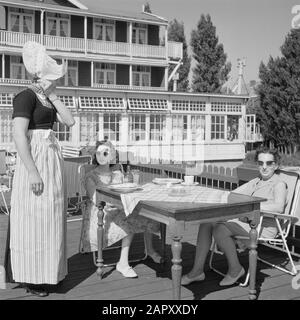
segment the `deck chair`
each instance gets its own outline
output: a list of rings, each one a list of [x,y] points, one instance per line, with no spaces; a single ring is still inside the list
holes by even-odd
[[[286,273],[293,275],[297,275],[297,269],[294,263],[290,249],[287,243],[287,238],[293,225],[298,221],[297,213],[297,209],[300,199],[300,171],[289,171],[288,168],[280,170],[279,174],[281,179],[286,183],[288,188],[287,203],[283,214],[261,211],[260,220],[257,228],[258,232],[258,243],[286,253],[291,266],[291,270],[279,265],[274,264],[264,259],[257,257],[258,260],[268,265],[278,269]],[[275,220],[278,230],[277,235],[273,238],[265,238],[261,236],[261,227],[264,217],[272,218]],[[211,269],[219,274],[224,276],[224,274],[215,268],[212,264],[214,253],[222,253],[217,248],[215,241],[213,240],[209,262],[209,267]],[[240,284],[243,286],[247,285],[249,278],[249,272],[248,272],[244,283]],[[233,191],[236,192],[242,192],[246,185],[246,184]],[[244,237],[234,237],[237,239],[248,239]],[[237,251],[243,251],[242,249]]]
[[[81,207],[83,211],[86,201],[86,194],[85,185],[84,181],[86,174],[96,167],[95,165],[91,164],[84,164],[79,167],[79,173],[81,184],[80,182],[81,189],[80,193],[81,201]],[[102,257],[102,253],[104,250],[108,250],[119,249],[120,247],[121,246],[113,245],[109,247],[103,248],[102,248],[98,245],[98,256]],[[82,225],[79,246],[79,253],[83,253],[82,241],[83,235],[83,220]],[[134,260],[130,260],[130,262],[134,262],[141,261],[145,260],[147,258],[147,254],[146,245],[145,246],[144,255],[140,258]],[[165,230],[161,225],[160,237],[161,235],[161,240],[164,244],[165,242]],[[97,260],[96,253],[97,252],[93,251],[93,261],[95,266],[97,267]],[[103,267],[107,267],[116,265],[115,261],[114,263],[105,263],[104,262]],[[98,240],[98,244],[99,244],[99,238]],[[145,244],[145,239],[144,242]]]
[[[10,191],[11,189],[10,185],[11,186],[10,180],[11,178],[8,172],[6,162],[6,150],[0,150],[0,179],[1,177],[0,184],[0,191],[1,195],[0,206],[0,212],[2,211],[7,215],[9,215],[9,210],[7,202],[5,196],[5,192],[7,195]],[[2,178],[8,181],[8,187],[6,183],[2,183]],[[4,208],[3,210],[3,206],[4,204]]]

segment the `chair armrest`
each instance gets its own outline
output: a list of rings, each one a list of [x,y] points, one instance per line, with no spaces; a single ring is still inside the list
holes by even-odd
[[[260,212],[265,217],[277,218],[279,219],[286,220],[290,220],[292,224],[295,224],[298,220],[298,218],[293,216],[279,213],[272,212],[270,211],[265,210]]]

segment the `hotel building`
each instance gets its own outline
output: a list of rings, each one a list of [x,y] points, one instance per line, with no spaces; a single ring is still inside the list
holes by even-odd
[[[76,121],[75,125],[69,129],[65,126],[57,123],[54,129],[63,146],[82,146],[93,145],[95,141],[106,137],[114,143],[123,155],[133,161],[164,163],[182,161],[242,160],[245,156],[245,143],[257,140],[255,116],[246,114],[247,95],[238,95],[171,92],[167,90],[173,75],[169,75],[169,68],[171,64],[178,68],[182,60],[182,43],[168,41],[168,21],[160,16],[144,12],[123,12],[111,8],[105,9],[103,4],[110,2],[85,0],[80,1],[54,0],[32,1],[14,0],[0,1],[0,147],[14,152],[14,145],[12,139],[12,103],[14,95],[25,88],[30,82],[22,61],[22,46],[29,40],[42,43],[50,55],[59,61],[65,59],[68,67],[67,74],[58,83],[57,91],[60,98],[71,110]]]

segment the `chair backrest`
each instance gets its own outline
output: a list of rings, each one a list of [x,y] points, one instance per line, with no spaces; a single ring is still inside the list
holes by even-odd
[[[299,219],[298,220],[295,224],[298,225],[300,225],[300,167],[286,167],[281,170],[281,172],[292,174],[295,176],[297,176],[297,180],[295,186],[293,195],[291,201],[291,203],[288,214],[292,215],[290,216],[294,216]]]
[[[6,151],[4,150],[0,150],[0,175],[5,175],[7,170],[6,161]]]
[[[85,179],[86,176],[88,172],[89,172],[95,168],[96,168],[96,165],[92,164],[81,164],[83,165],[79,166],[78,170],[80,182],[80,196],[82,197],[86,196]]]
[[[72,158],[64,158],[64,164],[65,180],[66,186],[67,198],[77,197],[80,192],[81,187],[80,178],[78,172],[78,168],[85,163],[87,163],[90,161],[90,157],[80,157],[76,158],[70,157]]]
[[[300,171],[291,171],[287,168],[279,171],[279,173],[280,179],[284,181],[287,185],[288,190],[287,199],[287,203],[285,209],[285,214],[292,215],[294,216],[296,213],[294,209],[295,207],[295,201],[298,196],[299,190],[299,185]]]

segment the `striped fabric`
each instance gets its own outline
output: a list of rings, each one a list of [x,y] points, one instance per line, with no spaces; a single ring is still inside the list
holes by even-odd
[[[10,225],[11,231],[10,245],[11,251],[11,260],[13,277],[16,282],[21,282],[37,284],[47,283],[50,284],[56,284],[66,276],[67,270],[66,245],[66,213],[65,215],[66,204],[64,195],[63,162],[61,154],[61,149],[55,136],[52,130],[29,130],[29,142],[33,159],[44,183],[44,191],[41,196],[37,196],[30,190],[28,173],[21,159],[18,157],[13,183],[11,205]]]

